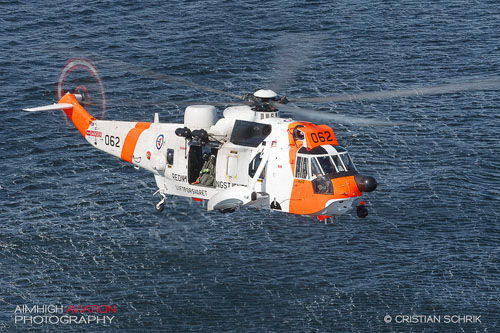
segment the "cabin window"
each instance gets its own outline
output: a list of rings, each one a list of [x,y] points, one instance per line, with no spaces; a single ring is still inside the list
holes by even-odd
[[[227,158],[227,163],[226,174],[229,178],[234,179],[238,178],[237,177],[238,165],[238,155],[236,154],[230,153]]]
[[[167,149],[166,160],[167,158],[167,164],[172,165],[173,165],[174,161],[174,149]]]
[[[260,152],[258,153],[257,153],[250,163],[248,173],[251,178],[253,178],[262,160],[262,153]]]
[[[296,161],[295,172],[295,176],[296,178],[307,179],[308,177],[308,171],[309,167],[308,166],[309,158],[303,157],[298,156]]]

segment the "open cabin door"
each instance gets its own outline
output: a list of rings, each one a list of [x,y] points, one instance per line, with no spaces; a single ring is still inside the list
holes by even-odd
[[[188,156],[188,183],[195,185],[201,185],[215,187],[216,183],[215,178],[215,173],[218,149],[209,145],[190,144],[188,148],[189,149]]]

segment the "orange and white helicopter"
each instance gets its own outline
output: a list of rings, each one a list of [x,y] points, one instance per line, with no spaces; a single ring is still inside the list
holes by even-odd
[[[216,107],[209,105],[190,105],[185,110],[183,123],[161,123],[156,112],[153,122],[101,120],[94,118],[82,105],[85,100],[85,94],[67,93],[61,97],[57,104],[28,109],[24,111],[63,110],[86,140],[94,147],[153,173],[157,186],[155,208],[160,212],[164,209],[167,195],[190,197],[199,201],[207,201],[207,209],[228,213],[245,206],[297,214],[316,216],[321,220],[341,215],[356,207],[358,216],[364,218],[369,214],[362,200],[363,193],[374,191],[378,183],[373,177],[359,173],[346,149],[340,146],[331,127],[326,125],[280,117],[280,109],[287,101],[285,97],[279,98],[273,90],[259,90],[254,93],[242,96],[243,104],[225,108],[222,119],[217,119]]]
[[[157,113],[153,122],[139,122],[99,120],[90,115],[79,103],[80,96],[68,93],[61,98],[58,104],[25,110],[32,111],[63,110],[87,141],[96,148],[153,173],[158,187],[158,193],[161,199],[155,205],[157,211],[162,211],[167,195],[191,197],[198,200],[208,200],[207,210],[232,212],[243,206],[271,209],[295,214],[314,215],[323,218],[344,214],[352,207],[358,205],[358,216],[365,217],[367,213],[360,200],[363,193],[375,190],[377,183],[373,177],[360,175],[346,150],[339,145],[332,129],[328,126],[280,118],[278,110],[269,103],[278,96],[271,90],[258,90],[251,98],[254,104],[228,107],[224,111],[224,117],[218,120],[215,107],[210,105],[193,105],[186,107],[183,124],[161,123]]]

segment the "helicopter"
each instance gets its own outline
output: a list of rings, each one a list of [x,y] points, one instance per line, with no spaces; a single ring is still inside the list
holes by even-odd
[[[84,108],[88,95],[84,87],[77,87],[76,91],[64,93],[58,88],[60,98],[57,104],[24,109],[29,112],[62,110],[86,140],[96,148],[152,173],[155,178],[157,189],[154,193],[154,208],[158,213],[164,210],[168,196],[189,197],[196,201],[206,202],[207,211],[234,212],[243,207],[248,207],[316,217],[321,221],[329,221],[356,208],[357,217],[364,218],[369,215],[362,196],[377,189],[377,182],[374,177],[359,172],[346,148],[340,145],[332,128],[327,125],[281,117],[280,110],[303,112],[315,112],[286,106],[290,99],[269,89],[261,89],[243,96],[231,95],[241,100],[240,104],[229,106],[224,109],[222,118],[218,119],[215,106],[207,104],[190,105],[185,108],[183,123],[162,123],[157,112],[152,122],[117,121],[97,119]],[[435,90],[402,90],[391,95],[406,96],[454,91],[464,88],[450,85],[431,88]],[[87,66],[96,79],[98,74],[92,61],[83,59],[76,59],[79,66]],[[298,98],[291,101],[336,101],[339,97]],[[379,98],[376,92],[359,98]],[[346,100],[354,100],[357,96],[348,96]],[[496,84],[498,80],[486,84]],[[209,88],[213,93],[218,90]],[[380,121],[379,125],[388,125]]]

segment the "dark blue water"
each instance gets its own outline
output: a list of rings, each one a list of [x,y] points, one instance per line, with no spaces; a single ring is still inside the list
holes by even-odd
[[[155,187],[153,176],[94,149],[56,113],[24,114],[21,108],[54,103],[57,75],[68,58],[82,56],[94,59],[104,80],[108,96],[108,119],[151,121],[158,111],[162,121],[182,121],[182,106],[165,104],[171,101],[234,101],[227,97],[146,78],[110,60],[120,60],[240,95],[270,85],[283,76],[281,93],[293,97],[317,96],[419,87],[486,79],[500,75],[500,8],[497,1],[456,1],[312,1],[301,3],[248,1],[161,2],[49,2],[4,1],[0,5],[0,106],[2,124],[0,128],[1,177],[0,182],[0,328],[5,330],[116,331],[148,330],[189,332],[350,331],[500,331],[500,204],[500,90],[469,90],[450,94],[301,106],[329,112],[405,123],[395,127],[359,127],[330,123],[342,145],[347,147],[361,171],[376,177],[380,187],[366,199],[371,215],[363,221],[354,213],[338,218],[333,225],[325,225],[312,218],[245,209],[233,214],[207,213],[201,204],[180,198],[169,201],[163,214],[155,213],[150,199]],[[14,325],[15,306],[26,305],[117,304],[116,318],[111,325]],[[396,323],[405,315],[441,315],[441,323]],[[480,315],[480,323],[443,323],[445,315]]]

